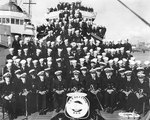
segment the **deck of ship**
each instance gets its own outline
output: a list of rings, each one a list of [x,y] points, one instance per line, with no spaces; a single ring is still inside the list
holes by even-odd
[[[52,118],[58,114],[54,111],[52,112],[47,112],[47,114],[45,115],[39,115],[37,111],[36,113],[30,115],[29,117],[28,115],[28,120],[51,120],[51,118]],[[102,117],[106,120],[121,120],[118,114],[118,113],[122,111],[116,111],[112,114],[111,114],[101,111],[101,113]],[[140,120],[150,120],[150,116],[149,118],[150,114],[150,110],[143,118],[142,115]],[[3,118],[3,116],[1,112],[0,114],[0,120],[7,120],[8,120],[8,117],[5,113],[4,119]],[[16,119],[14,120],[24,120],[25,116],[20,116]]]

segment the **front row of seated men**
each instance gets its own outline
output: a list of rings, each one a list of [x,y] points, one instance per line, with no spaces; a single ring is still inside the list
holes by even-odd
[[[90,108],[91,114],[95,110],[102,110],[100,103],[106,111],[112,113],[117,105],[119,109],[123,109],[127,111],[135,111],[141,113],[142,111],[143,103],[147,104],[149,97],[149,86],[148,81],[144,74],[139,72],[137,75],[133,75],[131,71],[127,71],[123,68],[119,69],[117,77],[113,75],[113,70],[110,68],[106,68],[103,70],[99,67],[95,69],[91,69],[88,73],[86,67],[82,67],[81,72],[77,70],[73,70],[73,75],[69,77],[71,79],[64,79],[60,70],[55,72],[55,77],[51,77],[49,73],[49,69],[45,69],[44,71],[40,71],[36,76],[34,69],[30,69],[29,74],[21,73],[21,70],[15,70],[15,78],[12,78],[10,73],[8,72],[3,75],[4,82],[1,86],[1,96],[3,100],[4,107],[7,111],[10,119],[15,118],[20,115],[24,115],[27,111],[29,115],[30,114],[39,111],[40,115],[46,114],[47,111],[56,109],[56,113],[64,109],[66,100],[66,93],[73,92],[82,92],[87,93],[87,97],[90,102]]]

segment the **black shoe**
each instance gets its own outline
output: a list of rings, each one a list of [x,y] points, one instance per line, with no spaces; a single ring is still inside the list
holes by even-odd
[[[113,109],[114,108],[110,108],[109,112],[112,114],[114,112]]]
[[[56,111],[56,113],[59,113],[61,109],[62,108],[57,108]]]
[[[109,106],[106,110],[106,112],[110,113],[110,108]]]
[[[47,112],[45,111],[44,110],[43,115],[46,115]]]
[[[43,115],[44,111],[42,109],[39,113],[39,115]]]

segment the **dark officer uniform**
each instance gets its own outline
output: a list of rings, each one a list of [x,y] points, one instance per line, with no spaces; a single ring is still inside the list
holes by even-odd
[[[14,120],[12,119],[16,118],[16,88],[13,83],[11,83],[10,77],[11,77],[10,73],[5,73],[3,76],[3,77],[5,81],[5,83],[3,83],[2,91],[2,95],[1,96],[3,99],[3,105],[6,110],[8,113],[9,120]]]
[[[39,76],[39,79],[37,80],[39,80],[37,89],[38,93],[38,109],[40,110],[39,113],[41,115],[46,114],[46,110],[47,108],[46,103],[46,99],[48,90],[48,86],[47,86],[44,74],[44,71],[40,71],[37,75]]]
[[[125,100],[125,110],[128,111],[133,111],[133,110],[135,106],[134,102],[135,100],[134,88],[135,82],[133,77],[132,76],[132,71],[126,71],[125,73],[126,77],[124,83],[123,81],[121,86],[122,86],[121,90],[123,94],[123,96],[122,96]]]
[[[53,85],[54,99],[54,107],[56,108],[56,112],[58,112],[62,109],[64,109],[65,101],[65,96],[66,84],[64,78],[63,80],[61,73],[62,75],[62,71],[57,71],[55,72],[56,78],[54,78]]]
[[[110,68],[105,68],[104,71],[105,69],[106,76],[104,78],[104,88],[105,94],[104,92],[105,107],[109,109],[106,110],[111,113],[113,112],[113,108],[115,107],[115,102],[116,98],[115,100],[116,94],[116,82],[115,78],[112,74],[112,69]]]
[[[30,96],[31,95],[29,95],[31,91],[31,85],[26,73],[22,73],[20,76],[20,80],[21,79],[17,86],[17,90],[19,97],[18,95],[19,109],[18,107],[19,110],[17,111],[21,112],[18,114],[22,114],[21,115],[26,113],[27,110],[28,114],[30,114],[31,110],[29,109],[30,107],[29,108],[30,102],[30,98],[29,100]],[[27,105],[27,109],[26,107]]]
[[[97,77],[96,74],[96,70],[95,69],[91,69],[90,72],[89,80],[88,78],[86,81],[86,89],[88,96],[87,96],[90,102],[91,106],[90,107],[91,113],[95,111],[92,111],[98,109],[100,110],[101,109],[99,105],[98,100],[101,102],[102,100],[102,96],[100,92],[101,90],[100,86],[100,82]]]
[[[31,104],[30,105],[31,113],[33,113],[37,111],[38,111],[38,104],[37,101],[38,103],[38,98],[36,97],[38,97],[37,93],[38,87],[38,82],[39,84],[38,78],[36,74],[36,71],[34,69],[30,69],[32,70],[29,70],[29,74],[28,78],[30,82],[31,86],[30,101]]]
[[[76,70],[74,70],[73,73],[74,74],[72,78],[71,79],[70,86],[69,87],[71,92],[78,92],[76,91],[81,92],[84,90],[83,83],[81,80],[80,76],[79,78],[80,71]]]
[[[143,107],[144,102],[145,104],[149,102],[148,99],[148,98],[150,94],[150,92],[148,91],[150,91],[148,83],[145,77],[145,74],[139,74],[137,75],[138,77],[136,81],[135,88],[136,100],[134,101],[136,104],[135,109],[140,115],[143,111],[142,112]]]

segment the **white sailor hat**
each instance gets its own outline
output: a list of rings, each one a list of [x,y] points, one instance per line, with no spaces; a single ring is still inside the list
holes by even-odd
[[[129,60],[129,65],[135,65],[136,64],[135,61],[131,60]]]
[[[99,67],[95,68],[97,72],[101,72],[101,71],[103,67]]]
[[[3,77],[3,78],[7,77],[11,77],[11,74],[8,72],[4,74]]]
[[[111,58],[108,62],[110,64],[112,64],[114,62]]]
[[[71,60],[71,62],[74,58],[74,56],[69,56],[69,60]]]
[[[111,52],[111,48],[107,48],[109,53]]]
[[[34,41],[38,41],[38,38],[34,38]]]
[[[95,50],[92,49],[90,49],[89,52],[91,53]]]
[[[14,48],[10,48],[9,51],[10,52],[14,51]]]
[[[111,68],[106,68],[103,70],[107,73],[110,73],[114,70]]]
[[[96,73],[96,69],[92,69],[89,71],[91,74],[95,74]]]
[[[33,59],[31,58],[27,58],[27,61],[31,61]]]
[[[125,72],[125,68],[121,68],[117,71],[120,73],[121,73]]]
[[[47,61],[52,61],[52,57],[47,57]]]
[[[115,52],[115,49],[111,48],[113,49],[110,49],[110,52],[113,53]]]
[[[37,75],[40,76],[44,76],[44,71],[40,71],[40,73],[39,71]]]
[[[43,62],[44,60],[44,58],[40,58],[39,61],[39,62]]]
[[[103,67],[107,65],[105,62],[99,62],[100,67]]]
[[[140,71],[144,71],[144,67],[137,67],[137,71],[140,72]]]
[[[100,43],[100,41],[98,40],[96,40],[96,43]]]
[[[85,37],[84,42],[88,42],[88,39],[86,38]]]
[[[33,60],[33,62],[32,60],[33,64],[37,64],[38,62],[38,60]]]
[[[47,61],[47,64],[50,65],[52,64],[52,61]]]
[[[118,64],[122,64],[123,62],[124,61],[120,60],[119,59]]]
[[[85,52],[88,48],[89,47],[83,47],[83,49]]]
[[[75,70],[73,72],[74,75],[78,75],[80,72],[81,71]]]
[[[86,60],[89,59],[90,56],[88,55],[87,55],[84,57]]]
[[[141,63],[141,61],[139,60],[137,60],[135,61],[137,65],[140,65]]]
[[[127,62],[127,59],[125,58],[122,59],[123,62]]]
[[[73,31],[75,31],[75,28],[70,29]],[[72,20],[73,20],[73,19],[72,18]]]
[[[47,51],[48,53],[52,52],[52,49],[48,48]]]
[[[68,29],[69,34],[72,30],[70,29]]]
[[[71,47],[67,47],[67,49],[66,47],[67,51],[71,51]]]
[[[106,54],[104,51],[102,54],[103,57],[107,55]]]
[[[61,62],[62,59],[61,58],[57,58],[56,61],[57,62]]]
[[[115,63],[118,62],[119,58],[114,58],[114,61]]]
[[[13,56],[12,59],[14,62],[17,58],[17,56]]]
[[[131,52],[128,50],[125,52],[129,54]]]
[[[47,41],[46,43],[47,45],[51,44],[51,41]]]
[[[101,55],[97,55],[97,59],[101,59],[103,57]]]
[[[55,44],[55,42],[53,40],[51,43],[51,46]]]
[[[44,71],[46,72],[50,71],[50,68],[45,68]]]
[[[15,38],[18,38],[19,36],[20,35],[15,35]]]
[[[18,58],[14,61],[17,63],[19,63],[21,59]]]
[[[131,70],[127,70],[126,72],[125,70],[125,75],[127,76],[131,76],[132,72]]]
[[[80,62],[84,62],[86,60],[84,58],[80,58],[79,60]]]
[[[15,74],[20,74],[21,72],[21,70],[19,69],[15,71]]]
[[[44,42],[43,38],[42,40],[41,38],[38,42],[41,44]]]
[[[40,49],[36,49],[36,52],[39,53],[42,51]]]
[[[88,67],[84,66],[79,69],[82,71],[86,70],[85,71],[88,69],[86,68]]]
[[[107,57],[103,57],[104,62],[108,62],[109,58]]]
[[[73,63],[77,63],[77,60],[74,59],[70,61]]]
[[[149,66],[150,65],[150,61],[145,61],[144,64],[145,66]]]
[[[98,51],[94,51],[94,54],[98,54]]]
[[[7,62],[12,64],[13,60],[12,59],[8,59]]]
[[[26,64],[26,59],[25,61],[24,59],[19,62],[22,64]]]
[[[35,69],[31,69],[29,72],[29,74],[31,74],[35,72]]]
[[[121,46],[120,51],[123,51],[124,49],[124,47],[122,47]]]
[[[20,78],[26,78],[27,74],[26,73],[22,73],[20,76]]]
[[[99,51],[102,49],[99,47],[96,48],[98,52]]]
[[[63,71],[59,70],[55,72],[55,75],[58,76],[62,74],[62,72]]]
[[[28,48],[23,49],[24,52],[27,52],[28,50]]]
[[[92,58],[94,59],[91,59],[91,63],[97,63],[97,59],[96,58]]]
[[[68,42],[68,39],[65,39],[64,42]]]
[[[116,50],[118,53],[120,49],[118,48],[116,48]]]
[[[76,30],[75,33],[79,33],[79,30]]]
[[[23,50],[19,49],[18,48],[18,52],[21,52]]]

